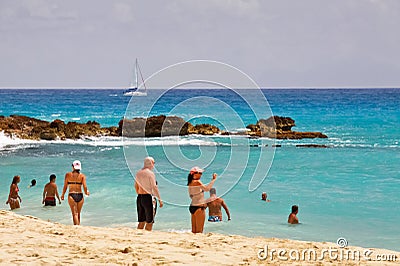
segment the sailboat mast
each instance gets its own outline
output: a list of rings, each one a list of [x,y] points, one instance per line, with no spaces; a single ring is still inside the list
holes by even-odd
[[[135,83],[137,89],[138,87],[138,61],[136,58],[135,65]]]

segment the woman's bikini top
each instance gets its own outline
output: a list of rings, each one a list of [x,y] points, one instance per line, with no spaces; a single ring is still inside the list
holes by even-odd
[[[78,185],[82,185],[82,181],[78,182],[79,181],[68,181],[68,185],[74,184]],[[77,178],[79,178],[80,174],[78,174]]]
[[[190,194],[190,196],[191,198],[197,195],[204,193],[204,192],[201,188],[201,191],[197,193],[193,194]]]
[[[204,190],[199,186],[189,186],[189,193],[191,200],[191,205],[196,206],[200,206],[204,204],[205,203],[204,194]]]
[[[82,185],[82,182],[68,182],[69,186],[71,184],[75,184]]]

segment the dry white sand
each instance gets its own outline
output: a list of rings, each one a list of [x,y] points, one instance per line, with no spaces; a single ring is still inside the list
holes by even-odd
[[[21,216],[9,211],[0,211],[0,235],[1,239],[0,250],[0,264],[5,265],[13,264],[34,265],[63,265],[67,264],[82,265],[90,264],[95,265],[113,264],[130,265],[255,265],[309,265],[399,265],[400,257],[400,252],[378,249],[371,249],[370,259],[391,259],[396,255],[398,259],[394,262],[385,261],[381,262],[364,260],[364,253],[366,249],[358,247],[349,247],[342,249],[333,243],[296,241],[272,238],[252,238],[234,235],[177,233],[160,232],[156,231],[150,232],[129,228],[109,228],[66,225],[44,221],[30,216]],[[353,259],[339,258],[345,252],[349,251],[361,254],[360,258]],[[308,257],[311,252],[315,252],[317,256],[316,260]],[[268,247],[268,256],[264,260],[259,258],[265,257],[264,247]],[[320,259],[321,254],[325,254],[324,259]]]

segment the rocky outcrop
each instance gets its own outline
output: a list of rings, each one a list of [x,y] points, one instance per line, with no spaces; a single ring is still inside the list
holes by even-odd
[[[163,115],[160,116],[154,116],[147,118],[142,118],[124,119],[119,122],[119,128],[122,133],[123,137],[154,137],[184,135],[192,134],[211,135],[221,133],[218,127],[209,124],[205,124],[193,125],[189,122],[187,122],[180,117],[172,116],[167,117]]]
[[[12,136],[20,138],[37,140],[41,139],[46,140],[69,139],[76,139],[87,136],[120,136],[119,129],[116,127],[111,127],[101,128],[99,123],[92,121],[82,124],[83,123],[71,122],[65,124],[64,121],[58,119],[51,122],[44,121],[29,117],[16,115],[12,115],[9,117],[0,116],[0,131],[4,131],[6,135]]]
[[[284,117],[274,116],[267,119],[261,119],[255,124],[248,125],[246,131],[236,133],[222,132],[218,127],[208,124],[193,125],[181,118],[176,116],[154,116],[147,118],[142,118],[124,119],[120,120],[118,127],[108,127],[102,128],[100,124],[94,121],[89,121],[85,123],[69,122],[67,124],[63,121],[58,119],[50,122],[24,116],[12,115],[9,117],[0,116],[0,131],[4,131],[6,135],[27,139],[41,139],[45,140],[70,139],[78,139],[83,137],[100,136],[148,137],[157,137],[196,134],[206,135],[223,134],[247,135],[252,138],[265,137],[280,139],[324,138],[328,137],[320,132],[298,132],[290,130],[295,126],[295,121],[288,117]]]
[[[188,134],[192,134],[211,135],[218,134],[220,133],[220,129],[218,127],[208,124],[202,124],[196,125],[194,126],[189,123],[188,132]]]
[[[329,146],[321,144],[299,144],[297,145],[296,146],[296,147],[305,148],[328,148]]]
[[[267,137],[271,138],[282,139],[292,139],[315,138],[327,138],[327,136],[320,132],[298,132],[290,130],[295,126],[295,121],[291,118],[287,117],[273,116],[267,119],[261,119],[255,124],[248,125],[246,128],[250,130],[247,134],[251,136]]]
[[[142,118],[124,119],[119,122],[119,129],[124,137],[159,137],[164,136],[183,135],[187,135],[190,124],[181,118],[175,116],[167,117],[163,115],[159,116],[155,116],[147,118]]]

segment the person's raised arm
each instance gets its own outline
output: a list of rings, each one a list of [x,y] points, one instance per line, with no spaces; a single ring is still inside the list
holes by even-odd
[[[68,176],[68,172],[65,176],[63,189],[61,197],[61,200],[64,200],[64,196],[66,192],[68,185],[68,180],[67,182]]]
[[[228,217],[228,222],[230,219],[231,221],[230,214],[229,210],[224,200],[222,200],[222,204],[221,204],[225,211]]]
[[[212,179],[208,185],[206,185],[202,184],[199,180],[200,186],[201,187],[203,191],[210,191],[210,190],[215,182],[217,177],[217,175],[218,174],[214,173]]]

